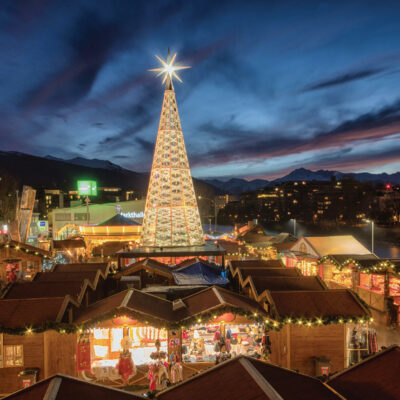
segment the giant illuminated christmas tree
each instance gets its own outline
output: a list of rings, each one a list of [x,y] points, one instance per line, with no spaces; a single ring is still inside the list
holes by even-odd
[[[174,77],[181,82],[181,78],[175,72],[188,67],[174,65],[176,54],[171,58],[169,53],[166,61],[157,56],[163,67],[150,70],[159,72],[158,76],[163,75],[163,81],[166,85],[152,167],[146,202],[141,239],[141,246],[158,247],[195,246],[204,244],[204,240],[202,227],[183,137],[172,80]]]

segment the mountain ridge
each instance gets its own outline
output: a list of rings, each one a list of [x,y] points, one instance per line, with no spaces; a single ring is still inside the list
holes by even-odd
[[[83,179],[96,179],[99,186],[117,186],[123,189],[134,186],[142,195],[146,195],[149,173],[137,172],[124,168],[107,160],[95,159],[88,159],[81,157],[77,157],[70,159],[63,159],[48,155],[44,157],[40,157],[14,151],[0,151],[0,170],[6,171],[11,175],[15,174],[22,183],[34,186],[61,187],[70,185],[72,180]],[[313,180],[322,181],[327,181],[334,177],[341,180],[344,176],[352,176],[355,180],[396,184],[400,184],[400,171],[392,174],[384,173],[376,174],[365,172],[352,172],[346,173],[338,171],[321,169],[314,171],[302,167],[293,170],[288,174],[274,180],[256,179],[250,181],[240,178],[232,178],[226,181],[215,179],[194,179],[196,186],[208,187],[208,193],[210,188],[214,188],[214,194],[238,194],[289,181],[309,181]]]

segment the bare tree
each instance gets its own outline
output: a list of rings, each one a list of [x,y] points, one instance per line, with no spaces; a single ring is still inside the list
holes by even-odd
[[[0,221],[7,223],[15,219],[16,201],[17,191],[18,187],[18,183],[16,179],[10,175],[1,171],[0,172]]]

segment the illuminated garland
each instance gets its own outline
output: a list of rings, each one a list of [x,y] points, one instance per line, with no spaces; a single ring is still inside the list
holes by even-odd
[[[332,257],[328,255],[324,256],[317,261],[322,264],[324,261],[328,260],[334,264],[337,268],[337,269],[341,270],[351,264],[355,266],[359,270],[364,273],[371,273],[385,271],[389,271],[395,273],[400,273],[400,267],[398,267],[390,261],[382,260],[384,261],[378,261],[377,263],[367,267],[362,266],[358,261],[353,258],[348,258],[341,264]]]
[[[48,256],[46,255],[44,255],[37,251],[31,250],[28,249],[18,245],[14,245],[7,243],[3,243],[0,245],[0,249],[4,248],[8,248],[13,249],[20,250],[26,253],[26,254],[30,254],[41,257],[42,258],[48,258]]]
[[[197,324],[212,322],[215,319],[226,313],[230,313],[244,317],[250,320],[264,325],[267,329],[272,330],[280,331],[284,325],[294,325],[312,327],[333,324],[356,323],[363,323],[372,322],[374,319],[367,317],[351,317],[338,316],[315,318],[297,318],[283,317],[278,321],[256,312],[252,312],[248,310],[229,306],[225,306],[216,310],[198,314],[180,321],[168,321],[158,318],[149,316],[139,312],[132,312],[125,309],[117,309],[101,315],[87,323],[81,324],[58,323],[54,322],[46,322],[39,326],[33,327],[7,328],[0,325],[0,333],[15,335],[27,335],[45,332],[48,330],[54,330],[62,334],[81,333],[85,330],[93,328],[106,321],[122,316],[126,316],[139,322],[160,329],[176,330],[183,329],[187,329]]]

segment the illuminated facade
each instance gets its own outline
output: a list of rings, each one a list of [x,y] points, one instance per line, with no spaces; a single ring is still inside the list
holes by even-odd
[[[178,112],[174,89],[172,83],[172,76],[180,80],[175,71],[186,67],[173,66],[176,54],[170,59],[169,55],[167,62],[157,57],[164,66],[153,70],[165,75],[163,81],[166,85],[153,161],[145,208],[145,213],[141,238],[141,246],[159,247],[196,246],[204,244],[204,236],[194,189]]]

